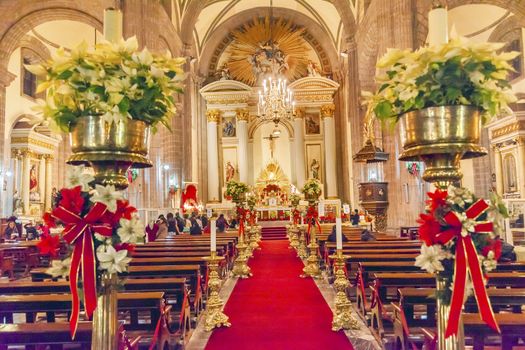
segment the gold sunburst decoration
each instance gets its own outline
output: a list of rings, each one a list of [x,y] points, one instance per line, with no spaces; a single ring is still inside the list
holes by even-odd
[[[308,48],[303,37],[305,30],[285,20],[266,17],[254,19],[236,30],[233,34],[234,38],[233,42],[229,47],[227,53],[229,57],[226,64],[230,74],[234,79],[252,86],[260,84],[264,78],[271,75],[278,76],[284,76],[289,82],[307,75]]]
[[[276,160],[272,159],[260,173],[256,182],[256,187],[259,189],[265,188],[264,187],[269,184],[277,184],[278,186],[287,188],[289,185],[289,180],[285,173]]]

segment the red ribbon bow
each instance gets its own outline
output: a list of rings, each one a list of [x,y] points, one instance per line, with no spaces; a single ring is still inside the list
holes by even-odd
[[[246,218],[246,213],[247,211],[242,207],[238,206],[237,209],[237,215],[239,222],[239,236],[244,235],[244,231],[245,231],[244,227]]]
[[[65,224],[65,228],[63,232],[63,238],[68,243],[74,245],[74,249],[71,257],[70,276],[70,287],[72,295],[72,313],[70,319],[70,329],[73,340],[77,329],[80,310],[80,301],[78,291],[78,275],[81,264],[82,266],[82,275],[85,311],[88,317],[92,315],[97,306],[96,272],[93,233],[98,233],[104,236],[112,236],[112,229],[111,225],[98,222],[103,216],[107,209],[104,203],[96,202],[84,218],[62,206],[58,206],[52,213],[53,217]]]
[[[444,216],[445,222],[449,225],[448,229],[439,233],[436,237],[437,241],[442,244],[447,244],[452,238],[457,238],[456,248],[455,271],[454,275],[452,297],[450,306],[449,321],[445,333],[445,338],[457,334],[459,321],[463,304],[467,274],[469,271],[473,285],[476,300],[481,318],[485,323],[500,334],[500,330],[494,316],[490,301],[486,292],[482,272],[477,253],[470,234],[463,236],[464,224],[454,212],[450,212]],[[465,211],[467,219],[474,220],[484,213],[489,206],[484,200],[480,199]],[[493,232],[493,225],[490,221],[473,224],[473,233],[489,232]]]
[[[300,216],[300,212],[299,210],[295,208],[293,211],[293,221],[294,225],[297,225],[299,222]]]
[[[310,235],[311,227],[315,225],[318,229],[318,233],[322,233],[321,227],[318,218],[318,212],[315,206],[309,206],[309,207],[306,214],[306,218],[308,222],[307,235],[308,240],[310,239]]]

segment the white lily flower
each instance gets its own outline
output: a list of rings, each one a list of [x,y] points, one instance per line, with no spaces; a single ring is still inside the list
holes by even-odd
[[[90,191],[90,183],[94,181],[94,177],[90,174],[85,172],[84,166],[69,166],[67,170],[66,177],[66,188],[73,188],[81,185],[81,191]]]
[[[123,195],[122,192],[115,190],[115,186],[111,185],[105,186],[100,185],[96,185],[95,189],[92,193],[91,201],[95,202],[99,202],[105,204],[110,212],[115,212],[117,207],[117,200],[123,199]]]
[[[120,227],[117,229],[117,233],[119,236],[122,243],[133,243],[142,242],[145,234],[144,231],[144,226],[138,217],[134,216],[129,220],[122,218],[120,219],[119,224]]]
[[[67,258],[63,260],[52,260],[51,263],[51,267],[46,270],[46,273],[56,278],[56,277],[60,277],[65,278],[69,276],[69,272],[71,263],[71,258]]]
[[[428,246],[424,244],[421,247],[421,254],[416,257],[415,265],[425,270],[430,273],[435,273],[439,271],[443,271],[444,269],[441,261],[446,258],[446,254],[441,247],[442,246],[436,245]]]
[[[131,258],[127,257],[128,252],[126,249],[117,252],[112,245],[102,246],[105,247],[105,251],[97,249],[96,255],[99,261],[99,269],[108,271],[110,273],[120,273],[126,271]]]

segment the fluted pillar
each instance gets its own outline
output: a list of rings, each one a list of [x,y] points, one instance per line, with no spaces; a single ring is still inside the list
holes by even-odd
[[[50,154],[45,157],[45,192],[44,199],[45,209],[46,211],[52,208],[52,162],[53,158]]]
[[[248,155],[248,130],[249,112],[245,109],[240,109],[236,111],[237,125],[237,129],[238,145],[237,150],[239,165],[239,181],[247,184],[249,176]]]
[[[40,197],[40,201],[41,203],[45,203],[45,197],[46,177],[46,173],[45,156],[41,155],[39,155],[38,160],[38,183],[37,190],[39,193]]]
[[[304,115],[304,110],[298,108],[294,117],[294,121],[293,125],[294,129],[294,139],[295,161],[296,185],[298,189],[302,188],[305,182],[306,178],[306,174],[304,140],[304,129],[303,125]]]
[[[502,160],[501,153],[498,146],[494,144],[493,148],[495,165],[496,181],[496,190],[499,195],[502,195],[504,190],[503,185],[503,178],[504,174],[503,173]]]
[[[334,115],[335,109],[335,104],[328,104],[321,107],[321,115],[324,125],[324,136],[325,158],[325,183],[326,187],[325,198],[337,198],[337,187],[336,164],[336,139]]]
[[[21,196],[23,203],[23,213],[28,216],[29,212],[29,208],[30,176],[30,158],[31,154],[28,150],[22,153],[22,184],[21,189],[22,191]]]
[[[208,202],[220,202],[219,187],[219,173],[218,140],[217,125],[220,120],[221,112],[218,110],[209,110],[206,112],[207,120],[207,143],[208,177]]]
[[[525,161],[525,140],[521,138],[518,138],[515,140],[518,147],[518,158],[516,166],[517,170],[517,174],[519,187],[518,189],[520,194],[521,199],[525,194],[525,170],[523,165]]]

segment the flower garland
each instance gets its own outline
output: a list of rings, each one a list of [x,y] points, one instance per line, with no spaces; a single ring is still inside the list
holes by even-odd
[[[72,311],[70,321],[70,329],[73,339],[76,332],[80,311],[79,282],[78,277],[80,270],[82,274],[81,284],[83,291],[84,305],[87,316],[91,317],[97,306],[97,282],[103,273],[121,273],[127,270],[135,244],[144,241],[144,227],[136,214],[137,210],[124,200],[121,192],[115,190],[114,186],[105,186],[96,185],[94,189],[89,186],[95,178],[83,172],[83,167],[71,167],[66,180],[66,187],[60,190],[55,208],[52,212],[44,214],[43,219],[48,227],[64,226],[61,237],[72,248],[71,255],[63,260],[53,260],[51,268],[46,271],[54,277],[69,277],[72,300]],[[57,236],[44,235],[38,246],[41,252],[53,254],[59,243]]]
[[[474,292],[482,320],[499,333],[499,328],[493,314],[491,305],[485,289],[484,274],[496,268],[498,259],[501,253],[501,243],[499,236],[502,231],[501,225],[502,221],[507,215],[507,211],[500,198],[493,194],[489,205],[485,200],[476,198],[471,192],[463,188],[449,187],[448,191],[437,190],[428,194],[426,213],[420,214],[419,225],[419,235],[424,243],[421,248],[421,254],[416,259],[415,265],[435,275],[446,282],[446,287],[435,296],[445,304],[450,306],[449,322],[445,332],[446,337],[457,334],[459,321],[466,293]]]

